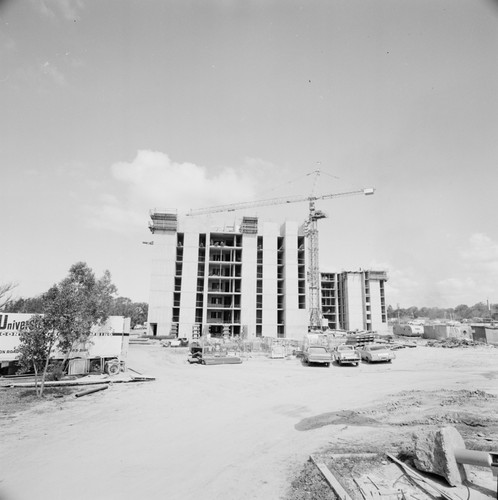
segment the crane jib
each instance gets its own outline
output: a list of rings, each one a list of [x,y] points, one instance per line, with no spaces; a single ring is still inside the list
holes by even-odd
[[[333,193],[319,196],[299,196],[280,198],[275,198],[256,201],[216,206],[198,209],[193,209],[185,215],[190,216],[201,215],[225,211],[230,212],[247,208],[262,206],[266,206],[282,204],[287,204],[307,201],[311,202],[317,200],[328,199],[353,195],[360,195],[358,194],[370,195],[374,194],[375,190],[374,188],[365,188],[346,192]]]

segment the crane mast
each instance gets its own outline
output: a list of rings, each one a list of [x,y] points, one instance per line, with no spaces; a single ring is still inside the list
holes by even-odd
[[[222,205],[192,210],[185,215],[189,216],[204,215],[215,213],[228,212],[250,208],[309,201],[309,212],[308,217],[305,222],[305,232],[308,242],[308,260],[309,305],[310,313],[309,326],[310,330],[322,329],[322,315],[320,303],[320,279],[319,256],[318,220],[328,217],[325,213],[320,210],[316,209],[315,202],[319,200],[335,198],[361,194],[366,195],[371,195],[375,192],[374,188],[364,188],[359,190],[329,194],[318,196],[298,196],[268,199],[256,201]]]
[[[319,253],[318,220],[327,217],[325,213],[316,209],[314,200],[309,200],[309,215],[306,224],[306,235],[308,238],[308,244],[309,266],[308,272],[310,311],[310,317],[309,324],[310,330],[321,330],[322,324],[322,316],[320,304],[320,280]]]

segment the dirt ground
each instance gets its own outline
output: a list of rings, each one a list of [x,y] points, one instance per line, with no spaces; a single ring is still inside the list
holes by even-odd
[[[38,405],[18,397],[23,391],[0,388],[0,500],[23,500],[32,498],[113,500],[160,499],[279,499],[286,500],[335,498],[310,459],[310,455],[341,475],[345,487],[367,470],[377,484],[390,466],[382,454],[410,457],[413,431],[450,425],[456,426],[470,449],[498,450],[498,349],[484,347],[447,349],[421,346],[397,351],[393,364],[362,364],[358,367],[307,367],[298,359],[276,360],[254,355],[239,365],[205,366],[188,364],[186,349],[163,348],[159,344],[131,345],[128,367],[157,379],[151,382],[112,385],[109,389],[77,399],[70,393],[54,392]],[[480,486],[468,491],[471,499],[494,498],[492,472],[477,469],[471,476]],[[361,461],[345,454],[370,452],[378,456]]]

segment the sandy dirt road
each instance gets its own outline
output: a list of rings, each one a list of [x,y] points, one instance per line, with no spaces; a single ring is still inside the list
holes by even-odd
[[[337,426],[332,425],[301,432],[295,427],[301,420],[328,412],[346,409],[360,409],[403,390],[466,389],[498,394],[498,349],[448,349],[421,347],[396,351],[397,359],[391,364],[362,364],[358,367],[306,367],[298,360],[272,360],[260,357],[249,358],[240,365],[208,366],[187,365],[186,350],[168,349],[153,345],[131,345],[128,366],[156,378],[155,382],[115,384],[107,390],[78,399],[52,400],[0,423],[0,500],[63,499],[121,500],[156,499],[282,499],[292,476],[310,454],[332,442],[338,431]]]

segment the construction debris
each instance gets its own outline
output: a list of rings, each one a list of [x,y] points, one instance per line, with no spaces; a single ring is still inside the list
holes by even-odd
[[[190,364],[214,365],[227,364],[238,364],[242,363],[242,359],[237,354],[239,353],[237,345],[223,340],[207,340],[203,339],[198,342],[193,342],[190,347],[190,354],[187,360]]]
[[[420,474],[409,466],[389,454],[386,454],[387,457],[401,467],[404,472],[414,484],[431,497],[434,498],[442,497],[446,500],[461,500],[460,497],[452,495],[442,489],[432,480]]]
[[[73,395],[77,398],[97,392],[105,390],[109,388],[109,385],[106,385],[102,386],[90,389],[76,393]]]
[[[494,347],[490,344],[487,344],[482,342],[478,342],[468,339],[462,338],[464,339],[452,338],[447,338],[440,340],[428,340],[426,344],[429,347],[453,348],[470,347],[481,347],[485,346]]]
[[[460,484],[467,479],[467,474],[464,466],[456,462],[454,449],[465,449],[465,442],[457,430],[454,427],[448,426],[440,429],[421,432],[414,434],[414,444],[415,458],[414,463],[417,469],[422,471],[436,474],[445,478],[452,487]]]
[[[344,500],[353,500],[343,487],[338,480],[330,470],[325,464],[321,462],[317,462],[311,455],[310,459],[320,471],[327,482],[339,499]]]
[[[92,385],[100,385],[112,383],[126,383],[152,381],[156,378],[142,375],[138,376],[122,374],[110,377],[109,375],[104,374],[100,375],[89,375],[79,378],[70,377],[66,380],[52,381],[45,381],[45,387],[66,387]],[[34,381],[29,382],[20,382],[4,384],[5,387],[18,388],[32,388],[36,386]]]

